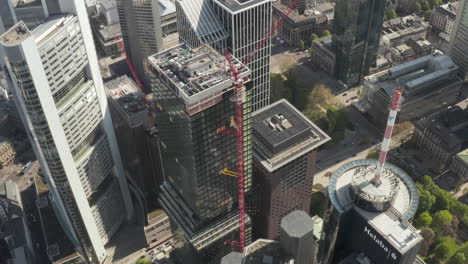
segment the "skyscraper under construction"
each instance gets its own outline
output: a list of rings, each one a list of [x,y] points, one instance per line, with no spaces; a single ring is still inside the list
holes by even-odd
[[[174,223],[176,240],[174,258],[181,263],[216,263],[226,254],[235,249],[239,236],[238,181],[236,175],[238,151],[236,141],[236,106],[234,81],[226,58],[207,45],[192,49],[184,44],[149,57],[152,72],[150,78],[155,98],[154,102],[157,128],[159,132],[165,181],[161,188],[160,202]],[[245,177],[245,192],[249,191],[251,187],[252,159],[252,85],[249,78],[251,70],[234,58],[234,66],[239,72],[246,90],[243,102],[244,163]],[[248,226],[246,241],[250,241],[250,230]],[[247,226],[251,225],[248,218]]]
[[[178,24],[178,30],[181,42],[185,42],[191,46],[196,47],[202,44],[210,44],[218,50],[222,52],[229,50],[237,58],[243,62],[247,61],[247,65],[252,71],[251,77],[252,81],[252,102],[254,111],[255,111],[270,104],[270,79],[269,75],[270,71],[271,41],[269,33],[272,29],[272,1],[268,0],[252,0],[248,1],[232,0],[193,0],[189,1],[177,0],[176,4]]]

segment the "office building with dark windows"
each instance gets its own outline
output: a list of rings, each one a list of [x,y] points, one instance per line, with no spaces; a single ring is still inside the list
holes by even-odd
[[[449,53],[454,62],[459,66],[459,70],[460,76],[464,82],[468,82],[468,55],[466,51],[468,50],[468,19],[465,18],[468,16],[468,1],[464,0],[461,0],[458,5],[457,13],[454,26],[451,32],[450,41]]]
[[[183,44],[148,58],[152,66],[151,79],[154,99],[156,122],[160,140],[162,161],[165,179],[159,197],[159,201],[175,226],[174,235],[175,242],[174,259],[181,263],[218,263],[222,256],[237,249],[230,241],[238,241],[239,227],[239,217],[237,201],[238,178],[222,173],[227,170],[237,171],[237,150],[236,137],[232,134],[236,131],[235,122],[235,114],[234,85],[228,63],[223,55],[206,45],[193,49]],[[233,57],[235,67],[240,70],[240,76],[244,81],[246,98],[243,104],[244,120],[244,148],[245,192],[249,192],[251,188],[252,160],[252,88],[249,76],[251,71]],[[250,240],[250,220],[247,218],[247,244]]]
[[[252,101],[254,111],[266,106],[270,103],[270,74],[271,38],[264,38],[272,28],[272,1],[268,0],[251,0],[247,1],[233,0],[195,0],[189,1],[177,0],[176,3],[178,26],[178,30],[181,43],[186,43],[192,47],[197,47],[202,44],[209,44],[221,53],[228,49],[234,57],[243,62],[248,61],[247,65],[252,71],[251,77],[253,86]]]
[[[353,86],[361,82],[364,77],[368,74],[370,67],[375,65],[379,46],[380,38],[386,5],[385,1],[377,0],[337,0],[335,6],[333,37],[333,44],[336,57],[336,68],[335,73],[337,79],[349,87]]]
[[[32,31],[21,21],[12,27],[0,37],[0,44],[5,48],[8,76],[14,97],[24,125],[47,182],[51,188],[51,195],[60,223],[74,245],[88,263],[102,263],[106,258],[105,245],[118,230],[122,223],[133,215],[133,209],[114,133],[98,63],[91,31],[84,1],[60,1],[60,11],[65,14],[49,17]]]
[[[150,0],[116,0],[119,19],[123,40],[126,52],[130,58],[137,74],[145,86],[144,91],[149,92],[149,84],[146,78],[146,73],[149,69],[149,65],[147,61],[147,57],[161,51],[163,43],[162,36],[161,20],[160,5],[158,1]]]
[[[376,123],[382,126],[387,122],[381,116],[387,116],[389,111],[388,106],[391,100],[392,93],[394,88],[400,86],[404,91],[404,101],[401,106],[400,113],[397,118],[397,122],[412,121],[419,119],[456,103],[459,95],[462,84],[462,80],[457,75],[458,71],[458,67],[448,56],[435,53],[399,65],[366,77],[363,86],[363,98],[362,103],[367,108],[367,112]]]
[[[253,159],[254,169],[252,201],[250,206],[251,210],[250,214],[252,219],[255,238],[278,239],[280,232],[280,223],[282,218],[294,210],[302,210],[308,212],[310,209],[310,205],[317,148],[329,141],[330,137],[287,101],[284,99],[253,113]]]
[[[387,162],[382,175],[380,185],[374,185],[371,181],[374,177],[378,161],[366,159],[352,161],[340,167],[331,177],[328,191],[330,201],[329,206],[325,213],[324,227],[320,249],[320,263],[329,264],[344,263],[407,264],[415,263],[419,248],[423,239],[419,230],[415,229],[410,223],[417,209],[419,202],[418,192],[415,184],[409,176],[399,168]]]

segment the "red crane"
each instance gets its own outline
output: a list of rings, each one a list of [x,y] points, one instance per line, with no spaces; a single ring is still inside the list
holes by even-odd
[[[246,216],[245,201],[245,193],[244,156],[244,140],[243,117],[243,104],[245,101],[245,89],[242,78],[240,76],[240,72],[241,68],[237,69],[235,68],[229,51],[225,51],[224,56],[229,64],[232,77],[234,81],[236,102],[235,113],[235,121],[237,132],[233,134],[237,137],[237,172],[230,173],[238,177],[238,194],[239,216],[239,242],[227,242],[226,244],[234,245],[239,247],[241,252],[243,252],[245,247],[245,230],[246,232],[245,223]],[[273,25],[269,32],[258,42],[255,48],[247,56],[243,62],[243,65],[247,65],[258,51],[264,46],[266,42],[277,30],[285,18],[287,18],[301,0],[294,0],[289,7],[288,11],[281,16]]]

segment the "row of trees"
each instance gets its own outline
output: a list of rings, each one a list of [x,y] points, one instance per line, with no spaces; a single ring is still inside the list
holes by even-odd
[[[310,35],[309,43],[311,43],[315,40],[319,38],[320,37],[316,34],[314,33]],[[321,34],[321,38],[322,37],[330,36],[331,34],[332,33],[328,30],[323,30]],[[302,40],[299,41],[299,46],[301,49],[305,49],[306,41]]]
[[[451,194],[437,186],[429,176],[424,176],[418,181],[417,185],[420,201],[417,213],[414,221],[414,225],[421,230],[421,234],[424,238],[421,248],[419,252],[428,264],[466,264],[468,260],[468,242],[461,244],[457,243],[457,237],[459,229],[466,229],[468,222],[468,206],[453,198]]]
[[[441,0],[421,0],[420,2],[416,2],[414,5],[413,11],[419,14],[423,12],[423,14],[426,20],[429,20],[432,14],[432,11],[434,7],[437,7],[443,4],[443,1]]]

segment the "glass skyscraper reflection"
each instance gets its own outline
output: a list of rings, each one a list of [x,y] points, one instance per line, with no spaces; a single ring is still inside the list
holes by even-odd
[[[385,1],[375,0],[337,0],[335,7],[333,39],[333,45],[336,55],[336,67],[335,71],[337,79],[349,86],[357,85],[367,73],[369,69],[376,61],[381,32],[385,10]]]
[[[237,178],[221,173],[225,170],[236,171],[237,155],[235,116],[234,86],[226,59],[212,48],[207,46],[191,49],[185,45],[181,45],[148,58],[152,68],[151,80],[154,96],[156,123],[160,138],[162,162],[165,176],[165,181],[161,188],[160,202],[176,227],[174,232],[176,237],[175,252],[181,263],[215,263],[235,248],[227,242],[238,241],[239,225],[237,189]],[[250,70],[235,59],[235,65],[241,69],[241,77],[245,79],[246,98],[243,104],[244,114],[245,191],[250,190],[252,167],[252,91],[249,79]],[[199,262],[193,259],[193,255],[200,258]]]

